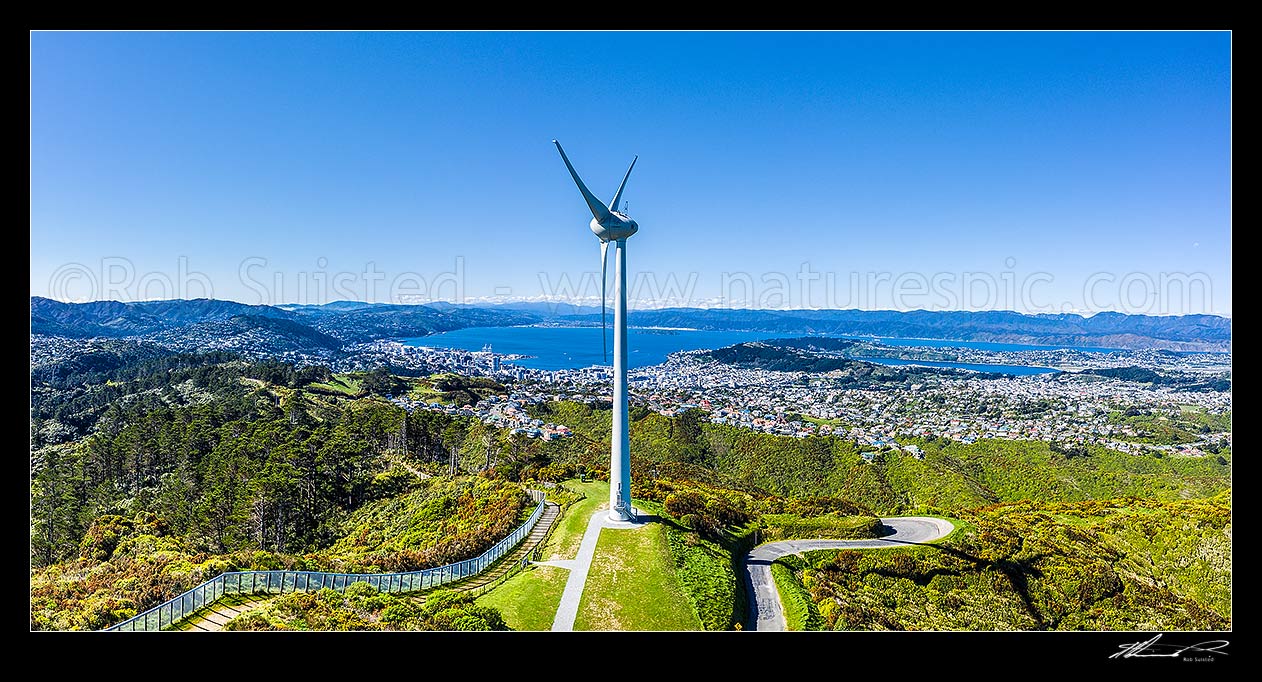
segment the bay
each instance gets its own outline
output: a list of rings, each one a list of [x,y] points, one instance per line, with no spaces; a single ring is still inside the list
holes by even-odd
[[[612,329],[605,332],[609,360],[602,356],[601,327],[542,327],[521,326],[517,327],[473,327],[422,337],[402,339],[403,343],[414,346],[452,348],[478,352],[489,344],[496,353],[529,355],[534,357],[508,362],[525,367],[549,370],[581,368],[612,363],[613,341]],[[763,340],[780,336],[774,333],[628,328],[628,365],[632,368],[655,365],[664,362],[670,353],[684,350],[713,349],[747,341]]]
[[[524,367],[547,370],[572,369],[612,363],[613,330],[606,330],[609,360],[602,356],[600,327],[565,327],[519,326],[514,327],[473,327],[421,337],[400,339],[406,345],[479,351],[489,344],[496,353],[528,355],[533,357],[509,362]],[[726,331],[681,329],[628,328],[629,368],[657,365],[665,361],[670,353],[684,350],[715,349],[743,342],[795,336],[781,332]],[[1055,371],[1048,368],[1036,367],[905,360],[889,358],[862,358],[868,361],[890,365],[921,365],[958,368],[1023,375]],[[1058,348],[1054,346],[1028,346],[964,341],[846,337],[873,340],[887,345],[979,348],[986,350],[1020,350]]]

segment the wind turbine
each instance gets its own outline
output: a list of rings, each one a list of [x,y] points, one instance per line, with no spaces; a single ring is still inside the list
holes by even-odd
[[[602,268],[602,346],[604,345],[605,311],[605,289],[609,243],[614,242],[616,252],[615,269],[613,411],[612,417],[609,518],[616,521],[634,520],[636,516],[631,504],[628,417],[626,289],[626,240],[638,231],[638,224],[624,213],[617,211],[627,181],[638,157],[634,158],[608,207],[590,192],[577,173],[557,140],[553,141],[593,216],[589,226],[600,240]]]

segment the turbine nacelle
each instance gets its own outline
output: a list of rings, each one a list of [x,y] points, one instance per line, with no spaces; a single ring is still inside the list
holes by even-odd
[[[628,238],[638,231],[638,224],[624,213],[617,210],[621,203],[622,195],[628,179],[638,157],[632,161],[611,201],[607,205],[593,195],[580,178],[558,141],[553,140],[571,176],[593,215],[590,225],[591,229],[602,242],[617,241]]]
[[[628,238],[638,231],[638,223],[620,212],[611,211],[608,219],[602,222],[595,218],[590,221],[589,225],[594,234],[603,242],[615,241]]]
[[[607,278],[608,248],[611,242],[615,243],[615,250],[625,249],[625,239],[638,232],[638,223],[622,212],[616,210],[621,204],[622,194],[638,156],[633,159],[611,201],[607,205],[593,195],[581,179],[557,140],[553,140],[571,176],[593,215],[589,227],[600,241],[601,255],[601,306],[602,346],[605,342],[605,290]]]

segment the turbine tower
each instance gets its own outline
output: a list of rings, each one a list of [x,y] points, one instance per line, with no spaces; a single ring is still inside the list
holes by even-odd
[[[590,192],[577,173],[557,140],[553,141],[593,216],[589,226],[600,240],[602,268],[602,289],[601,296],[602,318],[602,345],[604,344],[605,310],[605,289],[609,243],[613,242],[615,247],[614,362],[610,481],[610,502],[609,519],[617,521],[630,521],[636,518],[631,504],[628,417],[626,287],[626,240],[638,231],[638,224],[624,213],[617,210],[627,181],[638,157],[634,158],[608,207]]]

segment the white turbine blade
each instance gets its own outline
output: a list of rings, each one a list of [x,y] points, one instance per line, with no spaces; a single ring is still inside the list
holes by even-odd
[[[606,310],[605,301],[606,297],[607,265],[608,241],[601,241],[601,258],[602,262],[601,285],[602,342],[602,346],[603,362],[608,362],[608,355],[606,331]]]
[[[557,140],[553,140],[561,155],[571,175],[587,203],[594,217],[600,222],[605,222],[609,217],[609,209],[589,191],[579,176],[570,162],[563,149]]]
[[[637,154],[633,159],[609,206],[611,210],[618,210],[620,201],[628,178],[638,158]]]

